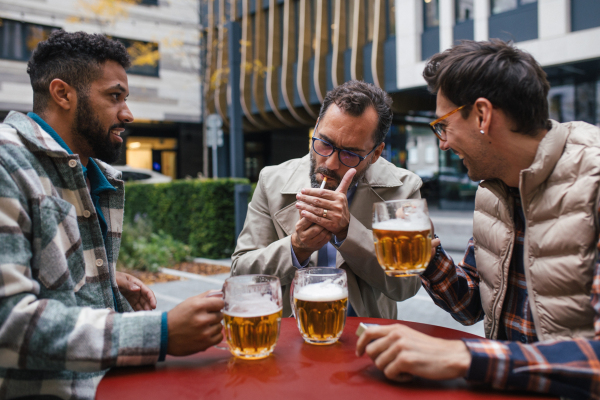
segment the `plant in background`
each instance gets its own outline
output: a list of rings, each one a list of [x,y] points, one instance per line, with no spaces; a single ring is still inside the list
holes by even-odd
[[[125,223],[123,227],[121,247],[117,264],[120,269],[133,269],[154,272],[158,271],[162,267],[168,267],[187,260],[191,259],[191,251],[189,246],[175,239],[170,235],[161,230],[157,232],[153,232],[151,223],[143,216],[138,215],[132,223]]]

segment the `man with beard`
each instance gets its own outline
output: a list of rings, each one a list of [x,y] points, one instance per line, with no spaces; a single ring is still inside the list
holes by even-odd
[[[348,279],[349,303],[348,316],[397,318],[396,302],[414,296],[420,287],[419,279],[415,277],[401,279],[388,277],[378,263],[374,248],[371,229],[373,202],[420,197],[421,180],[415,175],[388,162],[380,157],[384,147],[383,142],[392,122],[391,99],[384,91],[370,84],[358,81],[349,81],[327,93],[315,127],[309,154],[300,159],[294,159],[277,166],[263,168],[261,172],[236,249],[232,257],[232,275],[255,274],[278,275],[282,285],[284,302],[283,316],[291,316],[290,285],[297,269],[309,266],[326,266],[346,269]],[[327,180],[324,190],[319,188],[325,176]]]
[[[125,102],[128,95],[128,83],[125,69],[131,64],[127,51],[122,45],[103,36],[57,31],[38,45],[29,62],[28,69],[34,93],[33,112],[26,115],[11,111],[0,128],[0,398],[94,398],[97,385],[107,369],[113,366],[151,364],[164,359],[166,354],[183,355],[201,351],[221,341],[222,300],[201,295],[188,299],[168,313],[152,312],[156,305],[156,300],[151,290],[138,279],[115,270],[119,249],[123,218],[124,186],[119,172],[106,164],[118,160],[125,124],[134,120]]]

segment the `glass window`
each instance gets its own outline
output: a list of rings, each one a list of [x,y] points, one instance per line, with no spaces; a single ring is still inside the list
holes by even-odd
[[[473,0],[456,0],[455,4],[456,8],[455,12],[456,22],[458,23],[473,19]]]
[[[439,0],[423,0],[424,2],[423,7],[424,5],[424,25],[425,29],[430,28],[439,27]]]
[[[346,8],[347,16],[346,20],[347,40],[347,47],[350,48],[352,47],[352,39],[354,26],[353,22],[354,8],[354,0],[346,0]]]
[[[160,55],[158,47],[158,43],[140,41],[122,38],[113,37],[113,39],[117,40],[123,44],[127,49],[132,61],[132,66],[126,71],[130,74],[152,76],[159,76],[159,63]]]
[[[575,121],[575,86],[571,83],[566,85],[556,86],[551,88],[548,94],[550,118],[560,122]]]
[[[386,14],[387,16],[387,36],[395,36],[396,32],[395,8],[395,0],[386,0],[388,5],[386,9],[389,10]]]
[[[152,6],[158,6],[158,0],[140,0],[138,4]]]
[[[366,38],[367,42],[373,41],[374,31],[374,3],[366,1],[365,4],[366,34]]]
[[[27,61],[30,57],[32,52],[40,41],[46,40],[52,32],[59,29],[59,28],[4,19],[0,19],[0,58],[10,59],[14,60]]]
[[[537,0],[491,0],[491,8],[492,14],[497,14],[516,9],[521,6],[537,2]]]

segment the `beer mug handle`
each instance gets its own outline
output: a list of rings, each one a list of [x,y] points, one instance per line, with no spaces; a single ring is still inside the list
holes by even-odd
[[[290,288],[290,302],[292,313],[292,317],[296,318],[296,313],[294,301],[294,292],[296,277],[294,277],[291,283]]]

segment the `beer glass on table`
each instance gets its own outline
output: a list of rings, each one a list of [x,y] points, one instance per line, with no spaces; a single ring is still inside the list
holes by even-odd
[[[319,267],[310,267],[296,271],[292,289],[292,305],[300,333],[307,343],[321,345],[333,344],[340,338],[344,328],[348,304],[348,297],[347,276],[344,270],[335,268]]]
[[[243,359],[260,359],[265,358],[273,352],[279,335],[282,312],[282,298],[280,282],[277,277],[266,275],[244,275],[227,278],[223,287],[225,338],[232,354]]]
[[[416,275],[422,273],[427,267],[430,259],[432,234],[426,199],[415,199],[413,200],[400,200],[374,203],[372,230],[377,259],[387,275],[399,277]]]

